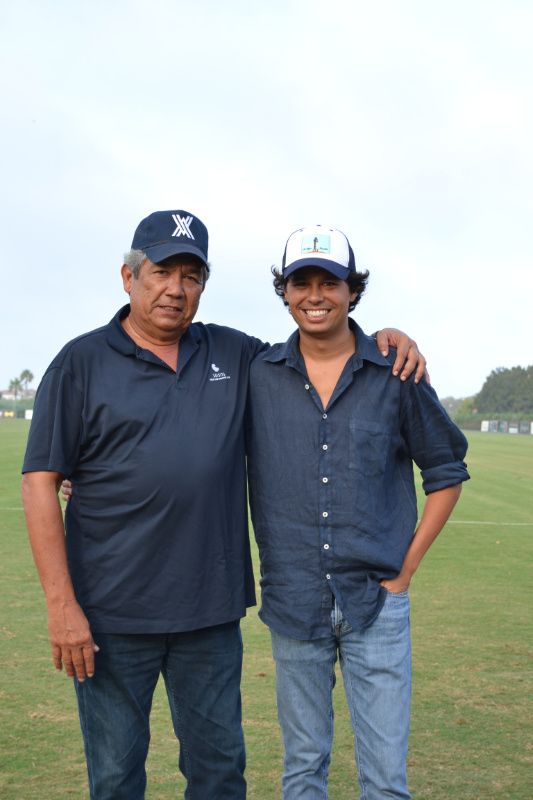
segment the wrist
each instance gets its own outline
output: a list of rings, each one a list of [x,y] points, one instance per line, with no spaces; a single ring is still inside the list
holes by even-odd
[[[414,574],[415,570],[404,569],[402,568],[396,579],[407,584],[411,584],[410,583]]]
[[[50,611],[56,612],[72,606],[77,605],[77,601],[71,586],[63,591],[58,588],[45,592],[47,608]]]

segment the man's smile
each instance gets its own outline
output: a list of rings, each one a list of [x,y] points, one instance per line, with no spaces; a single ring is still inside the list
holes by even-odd
[[[316,318],[323,318],[329,313],[330,309],[299,309],[309,317]]]

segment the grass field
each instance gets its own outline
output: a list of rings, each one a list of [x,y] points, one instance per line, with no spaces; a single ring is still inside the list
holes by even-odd
[[[531,574],[533,543],[533,437],[470,433],[469,467],[473,478],[466,486],[455,514],[423,563],[411,588],[414,661],[413,719],[409,761],[411,789],[416,800],[527,800],[533,796],[532,762],[531,647],[533,637]],[[0,748],[1,756],[0,797],[4,800],[87,798],[85,769],[73,691],[68,679],[54,671],[49,658],[44,603],[27,544],[19,494],[19,472],[28,423],[3,419],[0,423],[0,507],[2,614],[0,625]],[[243,684],[244,722],[247,741],[249,796],[253,800],[268,800],[279,797],[281,751],[274,704],[274,679],[267,632],[253,610],[244,621],[245,665]],[[177,752],[164,693],[159,685],[153,710],[148,799],[165,800],[182,796],[183,784],[177,773]],[[352,737],[340,679],[336,691],[336,730],[330,797],[335,800],[358,797],[353,762]]]

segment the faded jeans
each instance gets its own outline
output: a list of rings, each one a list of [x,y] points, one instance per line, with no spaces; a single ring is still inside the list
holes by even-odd
[[[282,731],[285,750],[284,773],[282,783],[284,800],[325,800],[328,796],[328,775],[333,737],[333,716],[332,691],[335,684],[335,661],[339,658],[354,734],[361,800],[409,800],[406,771],[410,712],[411,682],[411,664],[408,593],[388,594],[380,614],[371,626],[361,631],[354,631],[344,618],[335,601],[331,616],[331,634],[327,638],[305,641],[290,638],[271,630],[273,655],[276,663],[278,715]]]

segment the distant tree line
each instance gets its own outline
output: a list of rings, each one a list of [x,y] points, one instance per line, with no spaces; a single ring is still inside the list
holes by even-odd
[[[526,421],[533,421],[533,365],[527,367],[497,368],[487,377],[479,393],[469,398],[457,399],[452,397],[444,398],[442,402],[448,412],[461,428],[479,430],[481,419],[506,420],[515,422]]]
[[[533,415],[533,364],[527,367],[497,368],[488,376],[481,390],[474,398],[474,407],[478,414],[505,413],[520,415]]]

